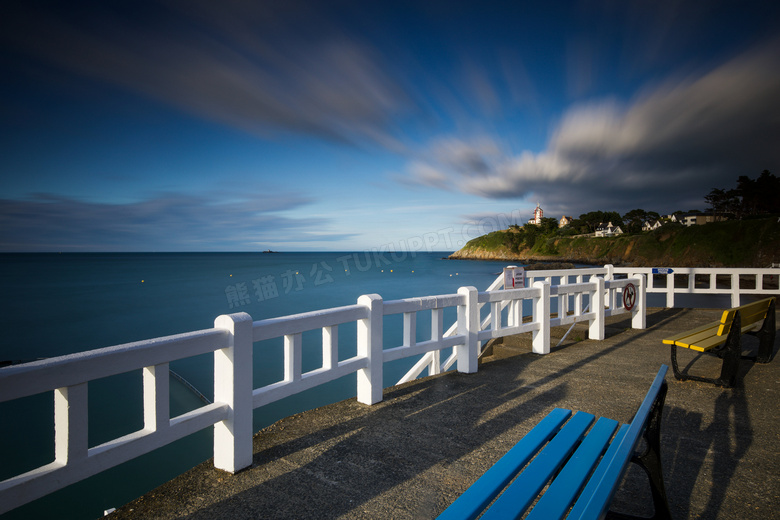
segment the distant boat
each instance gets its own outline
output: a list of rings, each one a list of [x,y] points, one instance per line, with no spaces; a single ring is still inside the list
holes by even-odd
[[[262,251],[262,253],[277,253],[279,252],[273,251],[269,249],[269,250]]]

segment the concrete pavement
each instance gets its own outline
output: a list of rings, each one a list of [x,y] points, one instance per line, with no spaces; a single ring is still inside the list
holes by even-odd
[[[493,348],[493,355],[485,358],[477,374],[446,373],[385,390],[383,403],[368,407],[352,399],[286,418],[255,435],[253,466],[233,476],[215,469],[209,460],[113,513],[110,518],[179,519],[233,518],[237,519],[372,518],[414,519],[435,517],[554,407],[570,408],[629,422],[661,364],[670,364],[669,347],[661,344],[662,337],[718,319],[719,310],[650,309],[645,330],[632,330],[629,318],[609,318],[605,341],[588,340],[585,326],[577,325],[560,347],[555,347],[565,330],[554,330],[553,353],[543,356],[530,353],[530,335],[513,336]],[[669,386],[662,424],[662,462],[671,509],[676,518],[733,519],[777,519],[780,500],[780,418],[778,414],[779,362],[761,365],[743,361],[738,387],[728,390],[704,383],[675,381],[670,369],[667,379]],[[652,513],[644,475],[633,466],[613,504],[614,509],[635,514]],[[721,360],[684,351],[679,354],[680,366],[698,374],[717,375]],[[757,343],[751,336],[742,338],[746,350],[755,350]]]

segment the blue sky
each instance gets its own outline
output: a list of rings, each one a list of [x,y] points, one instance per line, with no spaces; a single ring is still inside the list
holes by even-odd
[[[780,159],[780,8],[776,2],[669,1],[493,2],[356,2],[159,0],[68,2],[26,0],[4,2],[0,31],[0,251],[283,251],[402,249],[456,250],[474,236],[529,219],[537,202],[553,218],[598,210],[626,212],[637,207],[662,213],[706,207],[703,198],[712,188],[733,188],[739,175],[755,177],[765,168],[777,173]]]

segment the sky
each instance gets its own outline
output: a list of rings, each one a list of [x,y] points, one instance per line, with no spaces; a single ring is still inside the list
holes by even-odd
[[[82,1],[3,0],[0,22],[0,252],[458,250],[468,239],[530,219],[538,203],[547,217],[577,216],[593,210],[625,212],[636,208],[663,213],[707,208],[703,198],[714,188],[734,188],[739,175],[755,178],[764,170],[780,172],[780,2],[693,0],[541,2],[383,1],[114,0]]]

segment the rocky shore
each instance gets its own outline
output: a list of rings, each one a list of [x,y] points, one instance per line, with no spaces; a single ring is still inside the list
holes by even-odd
[[[586,261],[576,258],[564,258],[557,256],[551,256],[528,254],[524,255],[510,254],[504,251],[468,250],[460,250],[446,257],[449,259],[458,260],[478,260],[515,262],[525,265],[525,270],[560,269],[570,269],[575,267],[575,264],[602,265],[604,262],[594,261]]]

